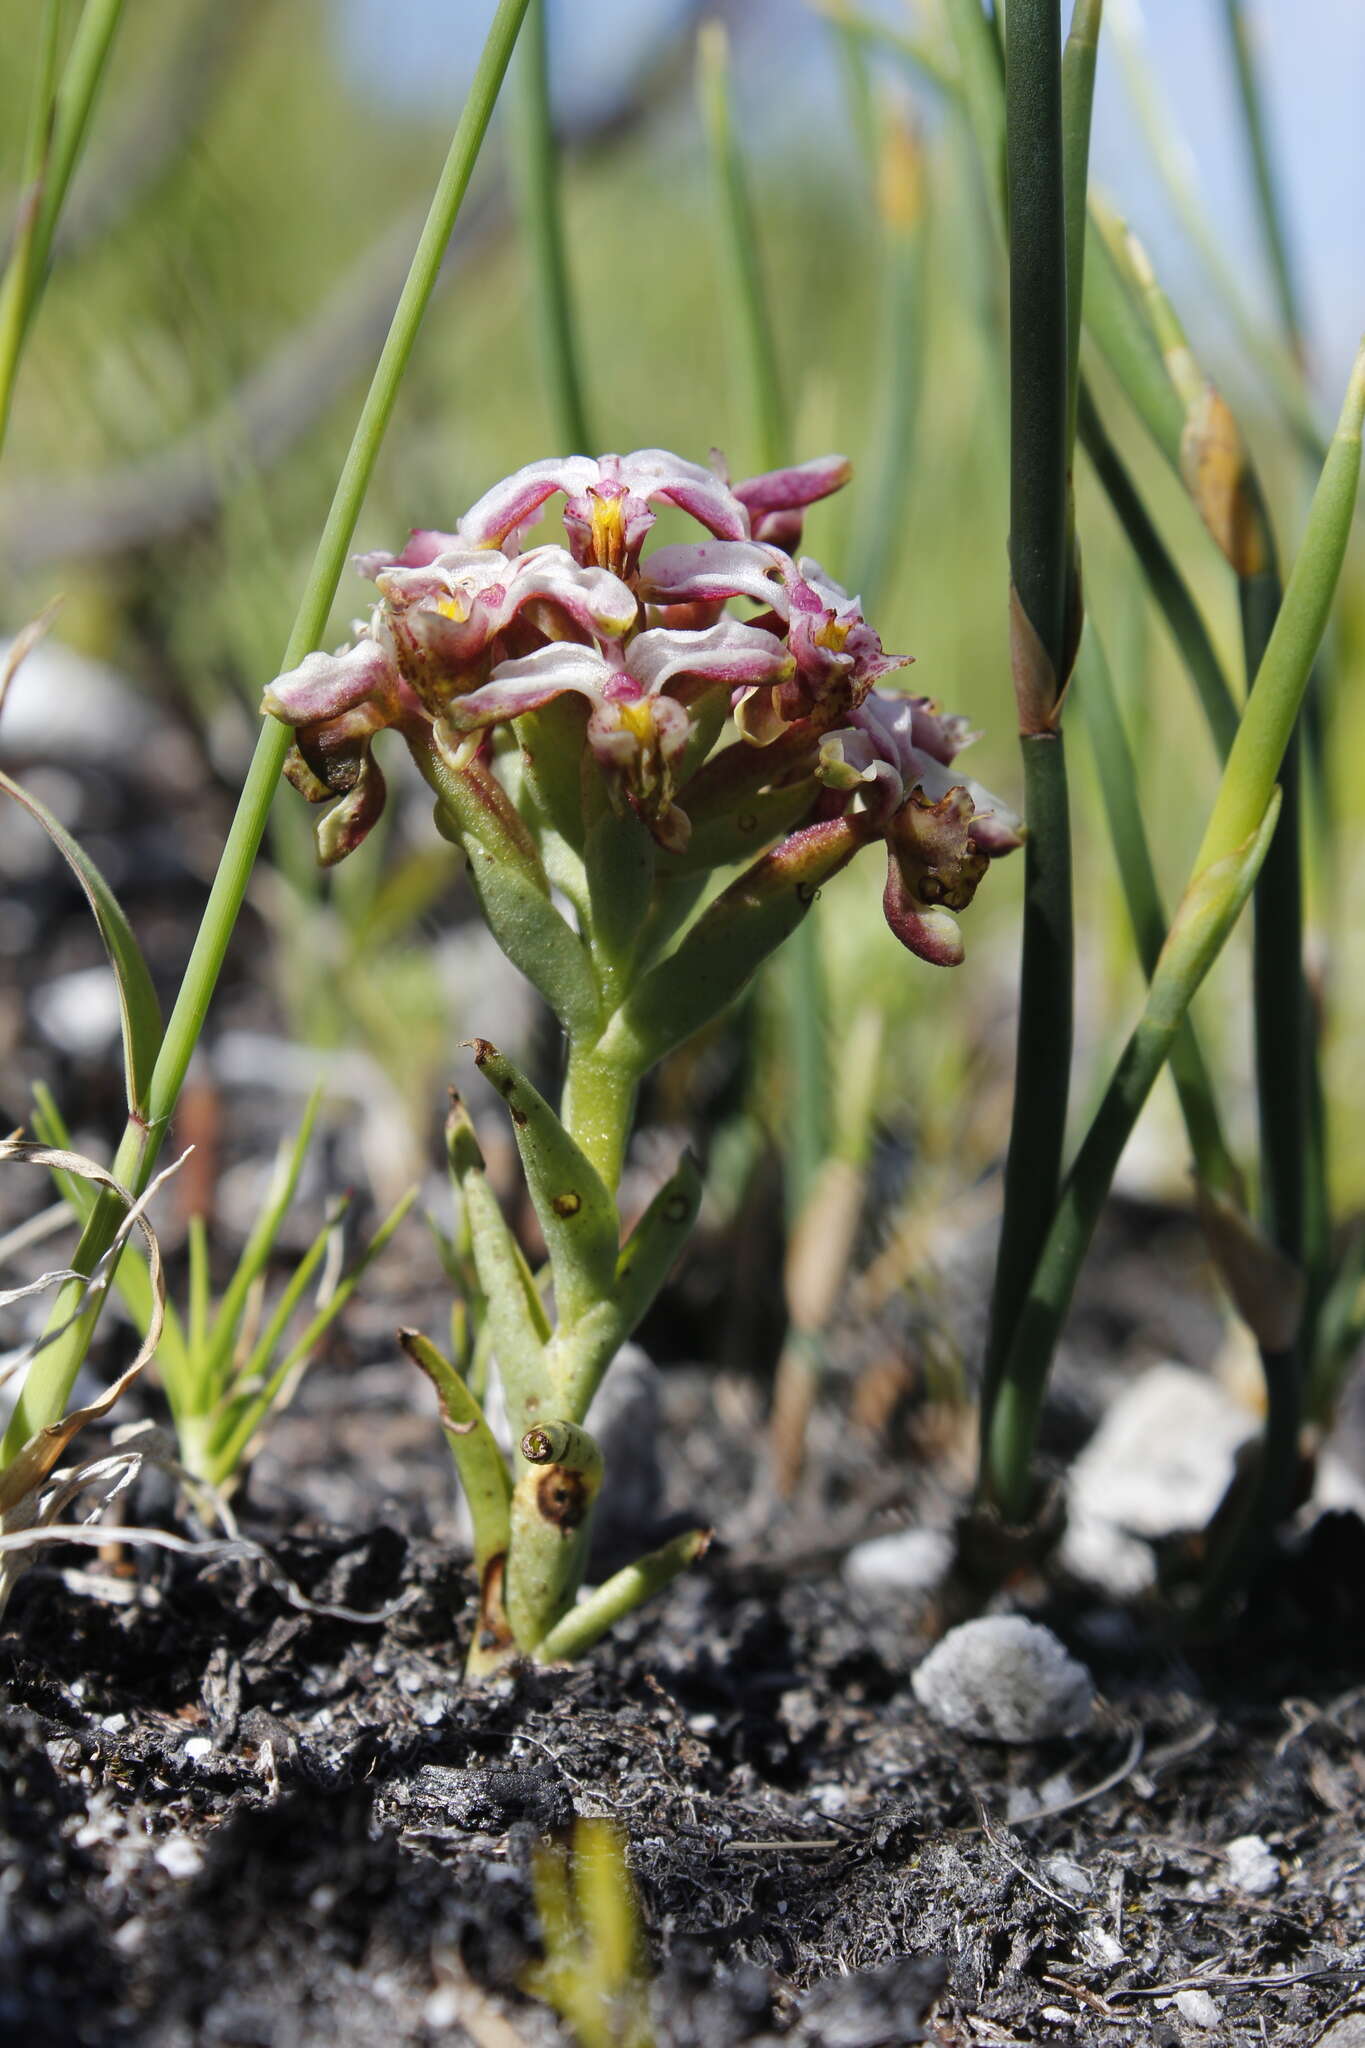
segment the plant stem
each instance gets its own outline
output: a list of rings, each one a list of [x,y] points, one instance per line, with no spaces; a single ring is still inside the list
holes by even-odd
[[[1102,644],[1091,621],[1087,626],[1078,665],[1078,696],[1094,753],[1121,882],[1143,972],[1150,982],[1167,935],[1167,924],[1137,795],[1138,779]],[[1217,1194],[1232,1196],[1240,1192],[1240,1175],[1224,1138],[1213,1083],[1188,1017],[1173,1040],[1170,1063],[1199,1179]]]
[[[604,1054],[598,1045],[570,1036],[560,1113],[562,1124],[598,1172],[612,1195],[618,1187],[631,1129],[639,1072],[632,1062]]]
[[[887,108],[882,125],[877,189],[881,222],[882,366],[867,461],[872,478],[861,499],[850,552],[865,614],[874,617],[904,546],[904,517],[912,477],[923,376],[927,308],[925,296],[926,245],[924,147],[919,134],[899,108]]]
[[[1238,708],[1223,667],[1189,587],[1149,515],[1130,474],[1101,419],[1088,385],[1082,380],[1079,401],[1079,431],[1095,471],[1135,553],[1185,664],[1221,762],[1226,760],[1237,728]]]
[[[756,230],[744,163],[735,137],[730,98],[728,37],[721,22],[705,22],[699,36],[699,90],[709,149],[721,240],[729,274],[731,316],[735,323],[737,364],[748,394],[747,414],[755,447],[752,451],[759,468],[774,468],[785,458],[789,437],[773,332],[764,291]]]
[[[1261,235],[1275,291],[1283,336],[1297,362],[1302,362],[1303,328],[1290,260],[1282,210],[1270,160],[1263,106],[1252,50],[1252,39],[1242,0],[1223,0],[1223,12],[1230,42],[1254,184]]]
[[[282,671],[295,667],[322,637],[357,520],[405,370],[493,110],[528,0],[500,1],[333,497],[298,613],[281,662]],[[137,1195],[146,1187],[209,1005],[240,909],[290,741],[288,729],[268,718],[262,728],[171,1017],[153,1070],[145,1125],[130,1121],[116,1155],[114,1176]],[[100,1301],[36,1358],[15,1407],[0,1458],[12,1459],[33,1432],[59,1418],[91,1339]],[[72,1259],[74,1269],[89,1274],[112,1241],[120,1215],[116,1199],[99,1203]],[[58,1296],[48,1328],[55,1329],[75,1315],[81,1285],[71,1282]]]
[[[50,4],[44,22],[42,48],[24,169],[24,204],[33,209],[18,231],[0,297],[0,448],[6,436],[20,356],[46,282],[56,225],[84,143],[94,102],[105,73],[110,47],[122,13],[124,0],[86,0],[60,79],[52,92],[60,4]]]
[[[1013,1115],[1005,1174],[1003,1214],[982,1393],[983,1442],[988,1436],[1000,1377],[1057,1197],[1070,1081],[1073,955],[1069,817],[1064,748],[1057,717],[1066,676],[1067,508],[1068,320],[1061,102],[1059,7],[1056,0],[1013,0],[1006,25],[1006,114],[1009,205],[1011,447],[1010,541],[1013,599],[1023,617],[1015,639],[1027,827],[1020,997]],[[1031,629],[1037,654],[1024,643]]]
[[[1076,0],[1062,59],[1062,96],[1068,326],[1068,397],[1067,448],[1074,449],[1076,432],[1087,220],[1088,169],[1095,75],[1104,0]]]
[[[577,1659],[626,1615],[661,1590],[705,1552],[710,1540],[710,1530],[697,1529],[684,1533],[610,1577],[570,1610],[535,1647],[534,1660],[543,1664]]]
[[[1362,419],[1365,415],[1365,346],[1357,358],[1335,435],[1315,494],[1306,532],[1226,767],[1182,904],[1154,973],[1144,1010],[1066,1180],[1003,1365],[1001,1387],[983,1441],[983,1487],[1009,1517],[1021,1516],[1029,1506],[1031,1457],[1047,1374],[1083,1260],[1122,1152],[1196,990],[1231,930],[1272,837],[1277,809],[1275,783],[1331,607],[1349,536],[1359,481]],[[1271,1445],[1263,1472],[1285,1447]]]
[[[587,453],[592,445],[585,407],[560,205],[558,152],[552,114],[546,0],[530,0],[516,64],[516,91],[513,102],[523,224],[529,244],[541,366],[555,431],[570,453]]]

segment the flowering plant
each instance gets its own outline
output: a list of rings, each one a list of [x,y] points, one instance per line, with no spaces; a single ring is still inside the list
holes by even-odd
[[[991,858],[1020,843],[1017,822],[999,801],[953,769],[970,730],[927,700],[876,688],[903,661],[887,656],[858,604],[797,548],[805,508],[845,482],[849,465],[834,456],[731,485],[723,473],[650,448],[630,455],[536,461],[487,492],[449,532],[414,530],[402,552],[357,559],[378,600],[340,653],[314,653],[267,688],[262,709],[294,730],[287,774],[310,800],[330,803],[317,831],[323,863],[343,859],[375,824],[387,792],[373,746],[381,730],[396,730],[435,796],[437,828],[464,851],[480,908],[498,944],[544,995],[565,1032],[568,1059],[558,1115],[496,1047],[476,1040],[475,1061],[505,1100],[551,1260],[553,1320],[490,1191],[470,1121],[457,1106],[448,1135],[517,1452],[514,1482],[465,1378],[414,1332],[404,1342],[437,1384],[453,1451],[473,1509],[482,1598],[470,1669],[488,1669],[516,1649],[545,1660],[574,1654],[699,1552],[705,1532],[693,1532],[576,1602],[602,1460],[581,1424],[601,1376],[662,1285],[696,1214],[701,1183],[687,1156],[622,1246],[615,1198],[639,1080],[663,1055],[719,1014],[803,917],[820,885],[874,841],[888,852],[884,904],[890,928],[915,955],[944,966],[962,957],[958,922]],[[690,514],[710,537],[642,554],[659,503]],[[520,545],[554,496],[563,495],[565,545]]]

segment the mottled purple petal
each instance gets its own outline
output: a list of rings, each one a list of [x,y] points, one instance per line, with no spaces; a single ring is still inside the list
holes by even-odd
[[[575,691],[597,702],[615,672],[596,650],[565,641],[544,646],[521,658],[499,664],[486,685],[450,702],[446,714],[447,722],[459,732],[511,718],[542,707],[564,691]]]
[[[384,808],[387,793],[385,779],[374,757],[367,752],[352,790],[320,819],[315,831],[320,863],[325,867],[336,864],[359,846],[377,821]]]
[[[703,543],[670,545],[655,551],[642,566],[640,589],[645,601],[668,605],[685,602],[719,602],[742,596],[769,606],[785,618],[788,604],[786,581],[795,572],[792,563],[781,551],[750,541],[711,540]]]
[[[263,693],[261,711],[292,727],[310,725],[339,716],[375,695],[387,691],[395,679],[386,652],[371,640],[365,640],[336,654],[313,652],[295,669],[276,678]]]
[[[883,899],[883,908],[887,923],[892,932],[909,951],[930,964],[947,967],[961,964],[965,950],[958,921],[952,912],[940,905],[927,905],[916,898],[893,855],[889,860]]]
[[[626,651],[627,670],[652,694],[662,690],[678,676],[697,676],[736,686],[775,681],[792,670],[791,658],[780,640],[764,631],[727,618],[704,631],[687,633],[657,627],[641,634]]]
[[[599,464],[585,456],[569,456],[532,462],[494,486],[475,503],[458,523],[459,544],[467,548],[497,547],[513,553],[521,533],[534,524],[544,503],[556,493],[579,494],[599,479]]]
[[[802,509],[834,492],[847,482],[852,472],[851,462],[843,455],[830,455],[797,465],[766,472],[734,486],[734,495],[746,506],[752,519],[768,513]]]
[[[360,575],[374,580],[381,571],[390,568],[414,568],[426,566],[442,554],[461,545],[457,535],[435,529],[412,529],[402,551],[397,555],[384,551],[373,551],[352,556],[352,565]]]

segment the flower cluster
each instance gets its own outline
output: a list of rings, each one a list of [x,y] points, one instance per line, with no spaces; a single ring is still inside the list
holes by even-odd
[[[847,480],[848,463],[833,456],[733,484],[721,472],[651,448],[628,455],[536,461],[486,492],[451,531],[414,530],[400,555],[363,555],[355,566],[374,583],[378,599],[350,645],[333,655],[316,653],[267,688],[263,709],[295,730],[288,775],[313,802],[339,797],[318,828],[322,860],[336,862],[364,839],[386,800],[372,741],[381,729],[396,728],[417,756],[436,754],[450,774],[464,773],[479,755],[496,760],[500,730],[562,698],[582,704],[581,737],[618,810],[638,816],[665,857],[685,855],[692,833],[687,784],[701,773],[715,781],[717,735],[731,715],[739,736],[719,746],[737,757],[724,779],[760,791],[777,780],[808,801],[798,820],[856,812],[889,852],[885,907],[892,929],[914,953],[945,965],[961,956],[954,913],[969,902],[988,859],[1020,843],[1017,822],[990,793],[951,772],[955,756],[971,737],[964,720],[940,716],[928,699],[877,691],[878,681],[905,661],[887,655],[859,605],[798,548],[805,509]],[[641,554],[660,504],[690,515],[710,538]],[[520,546],[556,494],[562,496],[565,545]],[[728,609],[737,602],[754,607],[742,620]]]

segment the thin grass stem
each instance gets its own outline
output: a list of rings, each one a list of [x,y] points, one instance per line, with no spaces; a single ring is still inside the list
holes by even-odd
[[[1358,492],[1365,397],[1365,346],[1359,354],[1310,512],[1307,530],[1228,760],[1182,904],[1152,979],[1145,1008],[1069,1171],[1005,1359],[1000,1388],[983,1445],[983,1487],[1005,1514],[1018,1519],[1029,1506],[1031,1460],[1047,1375],[1078,1276],[1120,1158],[1197,988],[1232,929],[1273,836],[1278,804],[1276,781],[1336,591]],[[1262,1462],[1262,1487],[1275,1486],[1285,1447],[1277,1441]],[[1272,1398],[1284,1392],[1275,1381]]]
[[[529,245],[540,360],[554,430],[568,452],[588,453],[593,446],[587,417],[561,211],[558,146],[553,123],[546,0],[530,0],[515,65],[514,126],[523,224]]]
[[[375,462],[526,11],[528,0],[500,0],[334,494],[281,667],[295,667],[322,637]],[[137,1194],[146,1187],[204,1021],[254,864],[290,741],[289,730],[275,720],[265,719],[151,1080],[147,1122],[129,1122],[116,1156],[115,1177]],[[80,1295],[72,1282],[57,1299],[50,1328],[71,1327],[37,1357],[16,1403],[0,1459],[12,1459],[34,1431],[59,1418],[86,1351],[101,1301],[72,1322]],[[116,1200],[99,1203],[73,1257],[73,1268],[89,1273],[112,1241],[120,1216]]]
[[[1077,669],[1078,701],[1094,754],[1110,834],[1133,935],[1144,974],[1151,980],[1167,936],[1167,922],[1137,794],[1138,776],[1103,646],[1092,621],[1087,624]],[[1172,1043],[1170,1065],[1200,1182],[1219,1195],[1240,1195],[1241,1175],[1226,1143],[1212,1078],[1190,1021],[1187,1017]]]

